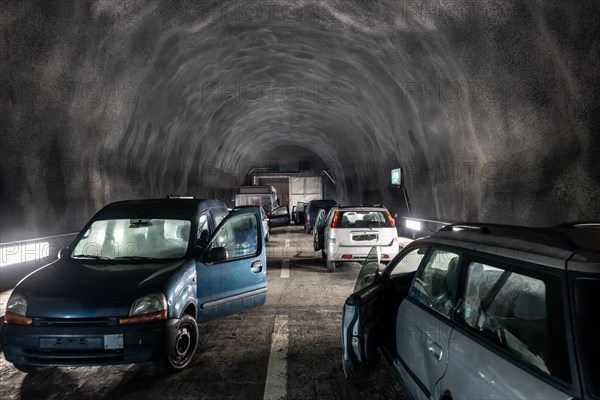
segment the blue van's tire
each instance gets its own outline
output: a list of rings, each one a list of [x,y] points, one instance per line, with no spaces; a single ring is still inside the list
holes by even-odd
[[[177,325],[177,329],[174,342],[174,346],[165,357],[154,362],[155,365],[161,372],[171,374],[179,372],[186,368],[191,362],[196,352],[199,340],[199,331],[198,326],[194,318],[188,314],[184,314],[179,321]]]

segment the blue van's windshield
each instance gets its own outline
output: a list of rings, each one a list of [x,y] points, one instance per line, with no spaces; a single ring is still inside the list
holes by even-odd
[[[100,220],[93,223],[75,245],[71,258],[78,259],[114,260],[157,259],[170,259],[183,257],[186,253],[189,245],[191,222],[187,220],[157,219],[115,219],[113,220]]]

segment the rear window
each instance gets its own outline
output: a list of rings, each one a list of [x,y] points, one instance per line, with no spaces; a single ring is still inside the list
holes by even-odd
[[[387,217],[385,211],[341,211],[338,216],[338,228],[384,228],[382,227],[390,228],[392,227],[391,222]]]
[[[589,394],[596,399],[600,399],[600,382],[597,375],[598,371],[597,362],[600,356],[600,342],[598,339],[598,332],[600,332],[600,321],[597,310],[600,303],[600,280],[581,277],[575,280],[575,302],[576,320],[578,327],[578,332],[580,352],[579,352],[583,365],[582,371],[585,376],[586,384]]]

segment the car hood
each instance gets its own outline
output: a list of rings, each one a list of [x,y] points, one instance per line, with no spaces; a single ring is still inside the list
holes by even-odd
[[[65,260],[59,260],[34,272],[21,281],[15,290],[26,295],[28,302],[27,315],[34,317],[61,318],[90,318],[128,315],[132,302],[141,295],[162,291],[166,281],[185,261],[180,259],[175,262],[146,264],[121,264],[89,263]]]

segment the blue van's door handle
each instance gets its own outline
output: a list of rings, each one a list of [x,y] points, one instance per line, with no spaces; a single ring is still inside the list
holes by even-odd
[[[254,273],[258,273],[262,272],[262,269],[263,265],[261,260],[256,260],[258,261],[253,262],[251,266],[251,271]]]
[[[428,347],[428,350],[437,361],[441,361],[443,354],[442,348],[437,344],[435,343],[430,343]]]

